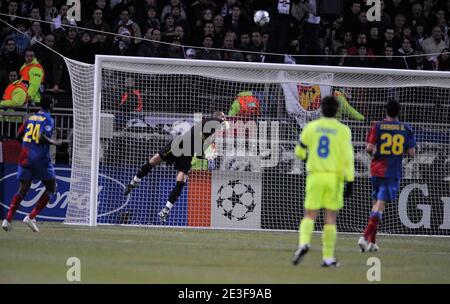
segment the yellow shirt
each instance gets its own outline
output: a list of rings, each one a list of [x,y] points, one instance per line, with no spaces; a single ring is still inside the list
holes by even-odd
[[[349,128],[334,118],[327,118],[323,117],[307,124],[300,135],[300,145],[295,146],[295,152],[296,156],[303,160],[307,158],[306,166],[308,174],[315,173],[332,173],[344,176],[345,181],[350,182],[354,181],[354,156],[353,147],[351,141],[351,132]]]

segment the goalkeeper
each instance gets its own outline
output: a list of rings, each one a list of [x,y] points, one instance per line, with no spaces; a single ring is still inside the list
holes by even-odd
[[[153,168],[164,161],[168,164],[173,164],[175,169],[178,171],[176,178],[176,184],[170,193],[166,205],[158,214],[162,223],[166,222],[168,216],[174,204],[180,196],[187,181],[187,177],[192,165],[192,159],[194,154],[201,159],[205,158],[205,150],[213,143],[214,137],[214,133],[226,125],[225,114],[222,112],[214,112],[211,118],[203,118],[201,123],[196,124],[186,133],[175,138],[171,141],[156,154],[148,160],[150,162],[143,164],[130,183],[126,187],[124,191],[124,195],[128,195]],[[198,148],[195,142],[199,143]]]
[[[354,156],[350,129],[336,119],[339,104],[336,98],[332,96],[328,96],[322,99],[321,108],[323,117],[307,124],[300,135],[300,144],[295,147],[295,153],[297,157],[307,162],[306,167],[308,175],[306,181],[305,201],[304,205],[305,213],[300,225],[299,240],[299,245],[293,256],[293,264],[297,265],[309,250],[315,220],[320,209],[325,209],[325,220],[322,238],[322,252],[323,258],[322,267],[338,267],[339,263],[334,255],[337,234],[336,221],[338,211],[343,208],[343,197],[349,197],[352,191],[354,178]],[[347,182],[346,187],[344,192],[344,182]]]

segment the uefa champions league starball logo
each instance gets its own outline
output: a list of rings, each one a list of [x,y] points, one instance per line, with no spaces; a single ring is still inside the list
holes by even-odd
[[[255,192],[253,188],[249,185],[245,184],[238,180],[233,180],[221,186],[217,193],[217,208],[222,212],[220,213],[231,221],[241,221],[247,219],[254,210],[256,206],[255,197]]]

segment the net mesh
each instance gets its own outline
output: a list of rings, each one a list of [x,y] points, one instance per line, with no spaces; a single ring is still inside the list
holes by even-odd
[[[177,135],[187,131],[199,118],[199,114],[208,115],[213,111],[229,112],[232,103],[242,95],[250,95],[260,102],[261,115],[249,117],[230,117],[231,122],[241,121],[248,129],[240,134],[232,129],[218,136],[216,149],[221,153],[214,161],[195,160],[187,184],[165,224],[171,226],[253,229],[297,230],[302,215],[306,173],[303,162],[295,158],[293,152],[303,125],[319,116],[320,97],[330,94],[342,96],[359,114],[344,111],[339,119],[351,127],[355,152],[356,179],[354,196],[347,200],[338,220],[338,231],[360,232],[364,229],[371,207],[370,157],[365,151],[365,138],[372,122],[384,118],[384,103],[392,97],[402,103],[401,120],[409,123],[415,132],[418,144],[416,158],[403,161],[403,176],[397,202],[388,205],[380,231],[385,233],[431,235],[450,235],[449,155],[450,143],[449,99],[450,87],[447,74],[425,73],[385,75],[378,71],[344,69],[340,72],[315,71],[299,66],[251,65],[242,68],[234,64],[219,63],[215,66],[197,62],[143,59],[139,62],[115,61],[105,59],[102,64],[101,115],[98,192],[98,224],[160,225],[158,215],[175,183],[176,172],[172,166],[163,164],[153,169],[150,173],[128,197],[122,195],[125,185],[129,183],[139,167]],[[92,164],[91,159],[94,67],[67,61],[74,90],[74,150],[72,164],[72,182],[66,222],[84,224],[89,223],[90,176]],[[316,229],[322,229],[319,219]]]

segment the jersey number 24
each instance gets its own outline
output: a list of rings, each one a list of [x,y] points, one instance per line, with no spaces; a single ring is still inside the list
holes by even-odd
[[[38,124],[34,125],[33,123],[29,123],[27,126],[27,130],[23,139],[24,143],[25,142],[31,143],[33,141],[37,144],[39,144],[40,126],[40,124]]]

